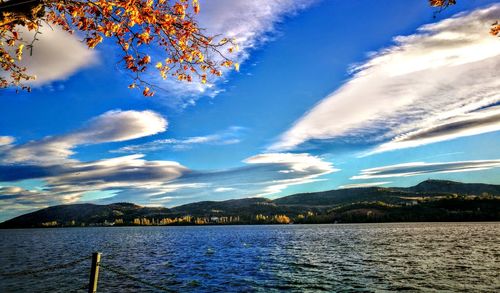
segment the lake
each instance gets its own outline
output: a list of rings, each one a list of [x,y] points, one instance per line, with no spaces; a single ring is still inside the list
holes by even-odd
[[[382,224],[238,226],[64,228],[44,229],[0,230],[0,273],[33,270],[66,263],[88,256],[85,261],[60,269],[55,269],[30,275],[0,276],[0,292],[86,292],[83,287],[88,281],[91,252],[102,251],[102,264],[141,280],[179,292],[276,292],[280,291],[311,292],[353,291],[364,292],[401,290],[447,292],[500,292],[500,223],[389,223]],[[100,271],[98,292],[162,292],[104,267]]]

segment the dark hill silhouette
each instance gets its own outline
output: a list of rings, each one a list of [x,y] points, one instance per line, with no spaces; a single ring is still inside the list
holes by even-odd
[[[391,187],[375,187],[342,189],[319,192],[294,194],[273,200],[265,198],[249,198],[220,201],[205,201],[187,204],[172,208],[158,207],[144,207],[130,203],[116,203],[107,205],[85,204],[57,205],[16,217],[0,224],[0,228],[40,227],[50,225],[63,226],[100,225],[113,223],[119,218],[125,224],[131,224],[133,220],[143,218],[151,219],[174,218],[188,216],[210,219],[222,217],[237,217],[237,223],[247,224],[255,223],[256,215],[286,215],[297,222],[330,222],[339,221],[348,222],[371,221],[427,221],[494,220],[500,220],[500,185],[467,183],[439,180],[426,180],[414,186],[405,188]],[[183,224],[192,224],[191,220]]]
[[[495,185],[476,183],[462,183],[453,181],[441,180],[435,180],[429,179],[418,184],[412,187],[406,188],[398,188],[399,190],[422,193],[430,192],[435,193],[453,193],[467,195],[480,195],[484,193],[495,195],[500,195],[500,185]]]

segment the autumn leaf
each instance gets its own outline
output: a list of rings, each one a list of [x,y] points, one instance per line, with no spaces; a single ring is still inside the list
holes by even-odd
[[[151,89],[149,87],[145,87],[143,91],[143,95],[149,97],[153,96],[154,94],[153,90],[152,92]]]
[[[490,34],[494,36],[500,35],[500,25],[499,21],[497,21],[493,23],[490,30]]]
[[[142,79],[141,73],[146,72],[150,66],[158,69],[161,77],[174,76],[178,79],[187,82],[206,80],[205,72],[218,76],[221,74],[220,63],[212,59],[213,55],[226,61],[225,66],[230,67],[232,62],[228,57],[220,54],[222,47],[235,45],[231,40],[223,38],[221,43],[214,41],[222,38],[207,35],[200,29],[194,17],[200,10],[199,0],[104,0],[82,1],[52,0],[50,1],[28,1],[24,3],[26,11],[37,8],[40,13],[31,17],[24,15],[15,18],[15,23],[0,26],[0,43],[11,47],[16,46],[16,50],[8,50],[4,47],[0,47],[0,68],[9,74],[9,81],[0,74],[0,88],[12,86],[23,88],[24,82],[35,78],[27,74],[25,68],[16,63],[22,58],[23,48],[18,45],[26,42],[15,27],[23,26],[29,31],[38,30],[42,24],[56,25],[71,33],[78,31],[84,36],[83,40],[90,49],[97,48],[106,39],[114,40],[123,54],[123,66],[132,73],[133,82],[129,88],[139,87],[146,96],[153,95],[148,83]],[[161,60],[152,60],[151,54],[154,50],[154,56],[160,56]],[[3,4],[0,0],[0,9]]]
[[[429,2],[430,6],[437,7],[444,7],[457,4],[456,3],[456,0],[429,0]]]
[[[16,55],[18,60],[22,60],[22,56],[23,52],[24,44],[20,44],[16,50]]]

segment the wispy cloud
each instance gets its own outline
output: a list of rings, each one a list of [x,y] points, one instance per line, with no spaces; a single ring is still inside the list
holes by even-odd
[[[263,177],[262,181],[267,184],[263,191],[255,196],[266,196],[278,193],[290,186],[294,185],[298,185],[315,182],[323,180],[317,178],[324,175],[335,172],[340,171],[339,169],[333,167],[332,163],[323,160],[322,158],[305,153],[267,153],[254,156],[243,161],[249,164],[254,164],[262,166],[272,166],[273,168],[278,167],[277,174],[267,177]]]
[[[0,186],[0,199],[3,200],[16,199],[31,200],[34,202],[44,202],[45,198],[41,197],[42,193],[44,192],[33,190],[28,190],[20,187],[12,186]]]
[[[448,140],[460,137],[475,135],[483,133],[498,131],[500,130],[500,107],[496,106],[491,108],[453,117],[440,124],[421,129],[401,135],[386,143],[382,144],[368,154],[378,153],[391,150],[414,147],[427,144]]]
[[[217,195],[217,199],[224,199],[272,195],[280,192],[293,185],[304,184],[321,180],[321,176],[338,171],[332,164],[310,154],[276,153],[257,155],[244,160],[245,166],[221,170],[203,171],[191,170],[165,186],[179,186],[178,190],[172,190],[168,193],[169,201],[180,203],[213,198],[214,193],[222,193]],[[113,200],[120,199],[119,195]],[[163,197],[163,193],[157,197]]]
[[[384,181],[382,182],[378,182],[362,183],[358,183],[342,185],[337,188],[341,189],[360,188],[362,188],[371,187],[385,185],[391,183],[390,181]]]
[[[32,141],[19,145],[12,144],[13,139],[4,139],[6,143],[1,146],[0,161],[7,163],[23,163],[52,164],[58,161],[62,161],[66,160],[74,153],[73,149],[80,145],[96,144],[100,143],[124,141],[151,135],[165,131],[167,126],[167,121],[160,115],[151,111],[117,111],[110,111],[90,120],[85,126],[72,132],[60,135],[46,137],[40,140]]]
[[[351,177],[352,180],[359,179],[389,178],[396,177],[403,177],[414,176],[432,173],[443,173],[464,172],[484,170],[500,167],[500,160],[471,160],[469,161],[443,162],[435,163],[415,162],[392,165],[367,169],[362,170],[360,175]]]
[[[214,192],[219,193],[226,192],[230,192],[236,190],[235,188],[227,187],[217,187],[219,188],[215,188],[214,191]]]
[[[15,139],[13,137],[9,136],[0,136],[0,146],[8,145],[13,143]]]
[[[91,119],[81,128],[61,135],[51,136],[21,144],[14,144],[14,138],[3,136],[0,157],[0,181],[8,186],[0,186],[0,212],[4,207],[17,208],[23,211],[52,204],[75,202],[85,197],[85,193],[106,192],[106,198],[102,201],[131,201],[143,204],[183,203],[196,200],[206,200],[214,197],[218,199],[268,195],[280,192],[292,185],[303,184],[320,180],[321,176],[337,171],[332,164],[319,157],[304,153],[270,153],[253,156],[243,160],[244,166],[220,170],[193,170],[175,161],[159,160],[147,160],[143,154],[138,154],[83,162],[72,157],[74,147],[84,145],[123,141],[155,134],[166,130],[167,122],[163,117],[153,111],[110,111]],[[210,136],[185,139],[179,142],[184,145],[204,143],[232,143],[233,134],[223,133]],[[41,182],[37,189],[30,190],[21,187],[26,180],[37,180]],[[237,127],[228,131],[238,133],[241,129]]]
[[[28,212],[34,209],[44,208],[53,203],[57,203],[53,196],[42,190],[30,190],[14,186],[0,186],[0,221],[8,219],[17,215],[22,212]]]
[[[143,153],[161,150],[163,149],[170,148],[174,150],[186,150],[198,145],[227,145],[240,143],[242,134],[245,129],[244,127],[232,126],[225,130],[210,135],[189,137],[180,139],[171,138],[156,140],[142,144],[127,146],[111,151],[115,153]]]
[[[313,172],[313,173],[325,171],[331,172],[332,171],[338,171],[337,169],[333,169],[331,163],[323,160],[319,157],[315,156],[305,153],[264,153],[266,154],[261,154],[248,158],[243,162],[250,164],[257,164],[262,165],[271,164],[282,165],[284,166],[283,170],[280,170],[280,173],[309,172]]]
[[[159,160],[153,161],[144,159],[144,155],[133,155],[87,162],[72,161],[51,165],[0,165],[0,182],[17,182],[30,179],[44,180],[43,191],[23,191],[14,185],[8,188],[17,190],[15,195],[0,197],[0,205],[4,203],[30,205],[26,196],[44,198],[44,204],[66,203],[78,201],[85,193],[99,191],[113,191],[114,195],[106,198],[106,202],[129,201],[144,204],[186,203],[196,200],[207,200],[218,194],[217,199],[226,198],[236,198],[269,195],[280,192],[292,185],[304,184],[316,181],[322,176],[337,171],[332,164],[324,161],[320,158],[306,154],[280,153],[282,154],[265,154],[251,157],[244,161],[246,166],[222,170],[204,171],[192,170],[176,162]],[[32,204],[38,206],[41,202],[33,200]]]
[[[500,41],[488,34],[488,28],[500,13],[499,4],[467,14],[461,14],[434,24],[421,27],[416,34],[395,38],[396,45],[379,51],[363,64],[356,67],[354,77],[336,91],[325,98],[302,117],[270,147],[270,151],[294,149],[306,143],[327,143],[332,140],[350,144],[364,143],[377,144],[392,141],[382,147],[377,151],[420,145],[463,136],[498,130],[498,109],[483,109],[497,105],[500,100]]]
[[[198,17],[200,25],[208,35],[219,35],[237,40],[239,51],[234,55],[229,56],[237,62],[242,63],[250,56],[252,50],[261,45],[269,40],[275,30],[276,24],[283,20],[284,17],[294,14],[308,7],[318,0],[275,0],[271,1],[263,0],[255,0],[251,1],[243,0],[209,0],[205,1],[200,1],[201,11]],[[204,85],[200,83],[181,83],[174,80],[158,81],[162,88],[164,88],[168,96],[168,102],[177,106],[184,106],[193,104],[200,95],[214,96],[223,91],[221,83],[226,77],[228,71],[224,71],[223,77],[212,80]],[[159,95],[165,94],[165,92],[159,91]],[[217,61],[217,56],[213,56]]]

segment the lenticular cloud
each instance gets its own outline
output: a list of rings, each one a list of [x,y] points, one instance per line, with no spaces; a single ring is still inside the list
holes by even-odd
[[[477,10],[467,14],[461,14],[434,24],[423,26],[413,35],[395,38],[396,45],[379,51],[365,63],[355,68],[355,75],[340,88],[325,98],[302,117],[269,148],[273,151],[294,149],[309,141],[336,140],[349,143],[362,141],[373,144],[385,144],[382,148],[376,149],[375,152],[415,146],[475,134],[499,130],[488,122],[478,125],[477,120],[485,118],[491,123],[490,115],[497,114],[488,109],[500,101],[500,41],[489,34],[489,26],[500,14],[500,4]],[[434,132],[432,139],[421,140],[417,134],[428,131]],[[442,136],[432,129],[436,124],[440,126]],[[453,131],[443,131],[448,123]],[[398,143],[404,139],[406,143]]]

